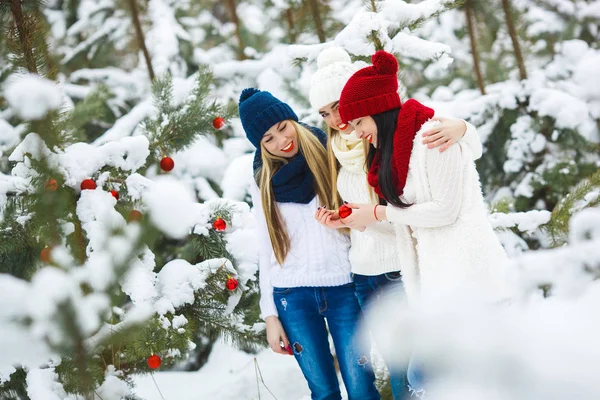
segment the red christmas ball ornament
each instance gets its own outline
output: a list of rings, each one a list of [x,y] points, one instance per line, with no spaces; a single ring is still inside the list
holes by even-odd
[[[230,277],[229,277],[226,283],[226,287],[229,291],[233,291],[238,288],[239,283],[237,279]]]
[[[128,219],[130,222],[135,221],[141,221],[141,220],[143,216],[141,212],[137,210],[133,209],[135,210],[130,211],[128,218]]]
[[[110,192],[113,197],[118,201],[120,197],[119,192],[115,190],[111,190]]]
[[[45,263],[49,263],[51,260],[51,254],[52,248],[47,246],[45,248],[41,250],[40,255],[40,259]]]
[[[174,162],[172,158],[167,156],[166,156],[162,158],[160,162],[160,167],[163,171],[167,172],[171,171],[174,167]]]
[[[352,208],[349,207],[344,204],[339,208],[338,213],[340,217],[341,218],[345,218],[351,215],[352,213]]]
[[[218,130],[222,129],[225,125],[225,121],[224,119],[220,117],[216,117],[213,121],[213,127]]]
[[[292,348],[290,344],[289,344],[285,347],[285,351],[286,349],[289,355],[293,355],[294,354]]]
[[[226,221],[219,217],[217,217],[213,223],[213,228],[218,231],[224,231],[227,227]]]
[[[97,186],[95,181],[91,179],[86,179],[82,181],[80,186],[81,190],[92,190],[96,189]]]
[[[56,180],[54,179],[49,179],[45,184],[45,189],[48,191],[56,191],[58,188],[58,184]]]
[[[147,360],[147,365],[152,369],[156,369],[160,367],[161,363],[161,359],[158,355],[154,354],[155,355],[151,355]]]

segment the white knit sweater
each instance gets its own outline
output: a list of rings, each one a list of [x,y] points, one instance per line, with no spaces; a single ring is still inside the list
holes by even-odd
[[[352,229],[351,234],[351,245],[349,257],[353,273],[372,276],[390,272],[403,270],[398,251],[398,247],[394,245],[395,227],[393,223],[385,221],[370,226],[363,232]],[[357,168],[353,165],[349,164],[347,160],[339,159],[341,166],[338,177],[337,184],[338,191],[343,200],[353,203],[371,203],[366,177],[365,168]],[[471,124],[466,122],[467,130],[460,142],[471,148],[475,159],[481,157],[482,147],[476,128]],[[352,160],[361,163],[364,167],[364,157],[360,160]],[[432,149],[431,152],[437,152],[437,149]]]
[[[507,263],[507,256],[489,222],[471,149],[462,142],[442,153],[428,150],[421,142],[421,133],[438,123],[429,120],[417,134],[411,155],[408,174],[402,200],[414,205],[404,209],[388,206],[386,210],[388,220],[396,224],[397,243],[400,256],[405,287],[410,301],[439,295],[441,291],[465,290],[473,289],[492,300],[506,297],[505,267]],[[412,238],[407,226],[412,230]]]
[[[273,297],[273,287],[322,287],[343,285],[351,282],[350,265],[348,258],[348,253],[350,242],[348,237],[335,230],[331,230],[321,225],[314,217],[316,211],[319,206],[316,196],[309,204],[287,203],[278,203],[279,208],[291,242],[291,248],[283,265],[278,264],[269,237],[259,189],[253,181],[250,191],[253,203],[253,212],[257,221],[257,226],[259,245],[259,275],[261,296],[260,301],[261,315],[263,319],[272,315],[278,316]]]

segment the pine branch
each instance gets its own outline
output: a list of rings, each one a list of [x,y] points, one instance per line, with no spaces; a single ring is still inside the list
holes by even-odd
[[[22,368],[18,368],[15,372],[10,375],[9,380],[1,384],[0,385],[0,400],[29,399],[27,392],[27,387],[26,382],[27,372]]]
[[[569,222],[573,214],[583,208],[594,207],[600,205],[600,193],[598,193],[588,201],[584,202],[583,206],[576,207],[577,203],[584,201],[586,196],[590,195],[594,191],[600,191],[600,170],[581,182],[564,197],[556,206],[553,210],[550,222],[546,225],[544,229],[549,235],[552,241],[552,247],[557,247],[562,245],[566,242],[569,229]]]
[[[233,116],[237,108],[232,104],[224,107],[214,101],[210,102],[207,100],[213,80],[212,74],[207,67],[203,66],[198,72],[194,89],[183,104],[173,104],[172,79],[168,74],[156,80],[153,86],[154,104],[158,111],[156,119],[147,118],[142,124],[150,139],[151,156],[150,162],[156,161],[160,157],[171,154],[184,149],[193,143],[198,136],[213,134],[218,138],[220,134],[212,125],[214,119],[219,116],[227,120]]]

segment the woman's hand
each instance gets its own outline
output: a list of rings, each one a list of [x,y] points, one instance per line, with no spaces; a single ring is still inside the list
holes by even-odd
[[[458,142],[463,137],[466,132],[467,126],[463,120],[436,117],[432,119],[441,122],[441,125],[433,128],[424,133],[423,134],[423,144],[427,144],[429,149],[440,147],[438,151],[442,152],[449,148],[452,145]]]
[[[315,214],[315,219],[321,223],[325,227],[333,229],[339,229],[347,227],[343,220],[341,220],[338,213],[330,210],[328,210],[324,207],[319,207]]]
[[[349,203],[345,206],[352,208],[352,214],[342,220],[345,225],[353,229],[364,231],[365,227],[372,224],[377,222],[374,213],[374,209],[375,205],[371,204],[357,204]]]
[[[277,316],[268,316],[265,321],[266,323],[267,340],[271,349],[275,352],[280,354],[289,355],[290,353],[288,349],[291,349],[289,341],[287,337],[280,321]],[[281,343],[283,343],[283,348],[281,344]]]

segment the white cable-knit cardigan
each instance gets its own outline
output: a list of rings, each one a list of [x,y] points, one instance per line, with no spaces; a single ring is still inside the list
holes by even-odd
[[[395,228],[393,224],[387,221],[383,221],[368,227],[364,232],[356,230],[351,230],[351,245],[349,257],[353,273],[370,276],[378,275],[390,272],[403,270],[398,251],[398,247],[394,245]],[[345,166],[345,162],[339,160],[341,165],[337,181],[337,188],[342,199],[351,203],[367,203],[371,202],[364,165],[365,161],[363,156],[355,162],[363,166],[357,168],[353,165]],[[482,145],[475,127],[464,120],[467,129],[460,142],[469,147],[474,160],[480,158],[482,154]],[[429,149],[429,151],[438,151],[438,149]],[[411,238],[405,237],[411,243]]]
[[[404,284],[410,301],[430,298],[443,292],[458,290],[462,292],[473,289],[493,300],[506,297],[505,269],[507,265],[507,256],[489,222],[479,180],[470,147],[460,141],[458,146],[452,146],[444,152],[432,151],[422,144],[422,133],[438,124],[434,121],[427,121],[415,137],[409,165],[409,170],[402,200],[413,205],[403,209],[391,206],[386,209],[387,219],[396,224],[397,245],[401,261]]]
[[[316,211],[319,206],[316,196],[308,204],[290,203],[277,203],[290,239],[291,247],[283,265],[278,264],[269,237],[265,218],[262,206],[261,195],[256,183],[252,182],[250,188],[253,204],[253,210],[257,223],[257,230],[259,245],[259,278],[261,318],[265,318],[272,315],[278,316],[273,297],[273,287],[323,287],[343,285],[351,282],[350,265],[348,254],[350,243],[349,238],[338,231],[329,229],[321,225],[314,217]]]

